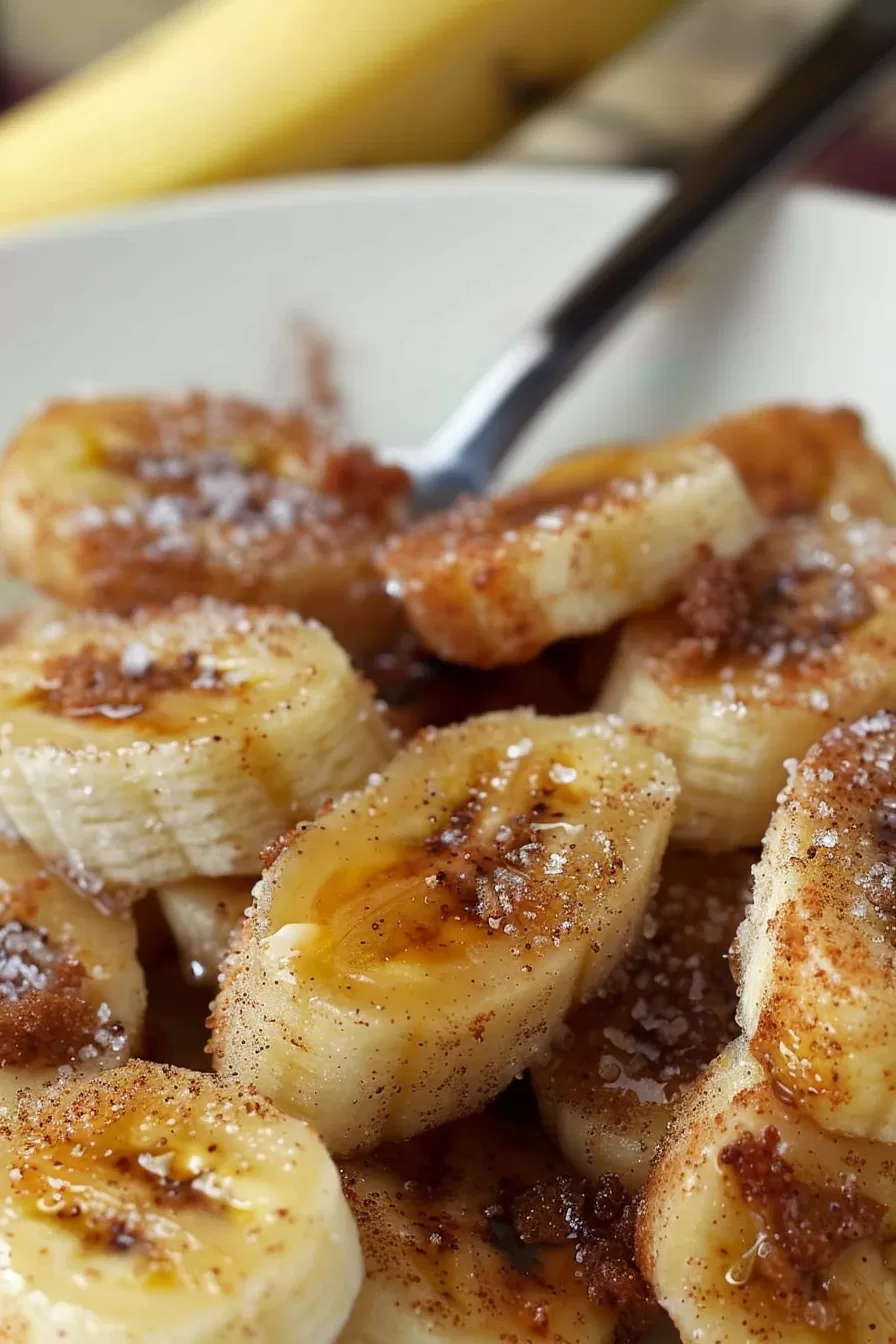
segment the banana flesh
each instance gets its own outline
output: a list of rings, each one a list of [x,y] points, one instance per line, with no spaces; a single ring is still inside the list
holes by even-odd
[[[162,1340],[230,1344],[250,1340],[329,1344],[337,1338],[361,1281],[362,1265],[356,1230],[340,1186],[338,1173],[319,1140],[304,1123],[284,1117],[257,1096],[230,1088],[213,1078],[174,1067],[135,1061],[85,1082],[60,1084],[37,1095],[26,1095],[1,1142],[5,1157],[0,1175],[0,1239],[4,1264],[0,1293],[0,1314],[9,1337],[25,1344],[100,1338],[115,1344],[162,1344]]]
[[[742,977],[739,1017],[753,1051],[783,1094],[822,1127],[851,1134],[896,1141],[896,1074],[893,1019],[896,957],[892,940],[896,910],[896,774],[896,715],[880,712],[850,725],[834,727],[794,770],[770,826],[756,874],[753,906],[739,936],[738,954]]]
[[[217,879],[195,879],[191,881],[171,884],[158,890],[157,895],[162,911],[178,947],[183,974],[190,983],[211,986],[217,985],[218,972],[241,920],[251,902],[252,881],[245,878],[221,878]]]
[[[874,711],[896,691],[896,531],[873,519],[839,524],[799,519],[777,522],[735,567],[707,556],[694,567],[680,607],[631,620],[624,629],[598,703],[605,712],[618,713],[674,761],[682,784],[674,837],[678,844],[719,852],[759,844],[786,776],[784,760],[798,758],[834,724]]]
[[[673,439],[673,443],[710,443],[732,461],[762,512],[771,517],[790,517],[801,513],[842,523],[852,517],[874,517],[896,526],[896,482],[887,464],[868,442],[863,421],[857,413],[849,408],[816,409],[802,405],[786,404],[760,407],[696,429]]]
[[[692,565],[696,546],[705,545],[722,557],[739,556],[760,533],[762,522],[735,470],[721,452],[699,445],[680,448],[630,448],[586,457],[572,479],[573,461],[561,481],[537,480],[500,497],[465,500],[390,539],[380,556],[389,591],[400,599],[409,623],[426,644],[445,659],[479,668],[521,662],[561,638],[602,632],[623,615],[656,605],[673,594]]]
[[[593,1180],[608,1172],[618,1176],[631,1192],[641,1189],[668,1123],[683,1093],[736,1033],[736,995],[727,952],[744,911],[755,853],[745,850],[712,859],[684,851],[670,851],[664,859],[660,885],[644,923],[643,937],[593,1000],[575,1012],[556,1036],[550,1059],[532,1069],[532,1080],[543,1123],[575,1170]]]
[[[637,1242],[639,1265],[687,1344],[730,1344],[734,1341],[778,1341],[782,1344],[860,1344],[896,1338],[896,1170],[891,1147],[864,1140],[833,1137],[805,1120],[770,1084],[742,1041],[730,1047],[696,1084],[679,1109],[649,1181],[640,1215]]]
[[[549,1344],[612,1344],[630,1329],[639,1332],[653,1316],[651,1297],[634,1269],[629,1228],[632,1210],[618,1182],[608,1177],[592,1185],[576,1177],[535,1128],[486,1113],[343,1165],[343,1185],[358,1224],[366,1269],[365,1282],[339,1344],[502,1344],[509,1340],[536,1340]]]
[[[90,1072],[119,1065],[141,1046],[147,990],[137,955],[136,929],[129,913],[103,911],[86,900],[62,878],[43,867],[21,840],[0,836],[0,1102],[8,1107],[22,1086],[43,1086],[62,1072]]]
[[[423,733],[364,791],[349,796],[287,840],[280,856],[262,876],[241,942],[225,964],[211,1042],[217,1068],[254,1083],[286,1111],[310,1118],[331,1150],[345,1156],[477,1111],[538,1056],[571,1007],[591,997],[625,953],[640,925],[670,828],[677,787],[670,765],[617,724],[594,714],[551,720],[522,711],[474,718],[461,726]]]
[[[311,815],[326,797],[358,784],[392,754],[391,736],[368,690],[331,636],[321,627],[282,610],[232,607],[209,599],[184,599],[167,608],[142,610],[129,618],[97,613],[75,614],[0,648],[0,807],[34,849],[87,883],[130,884],[134,891],[198,877],[257,873],[259,851],[301,817]]]
[[[307,416],[297,412],[277,413],[248,402],[196,394],[179,401],[129,398],[54,402],[29,421],[12,440],[0,466],[0,546],[12,572],[70,606],[124,611],[194,593],[239,603],[284,605],[325,623],[352,652],[364,653],[397,628],[398,608],[386,594],[373,561],[373,548],[402,523],[409,479],[398,469],[379,466],[365,449],[329,446]]]

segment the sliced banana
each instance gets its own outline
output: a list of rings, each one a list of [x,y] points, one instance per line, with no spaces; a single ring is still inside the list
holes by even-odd
[[[158,890],[157,895],[163,913],[179,951],[183,974],[189,982],[209,986],[217,985],[218,972],[241,920],[251,902],[252,880],[241,878],[197,879],[171,884]]]
[[[611,1344],[639,1333],[656,1314],[652,1296],[633,1265],[633,1211],[619,1182],[607,1177],[594,1184],[576,1177],[536,1129],[485,1114],[387,1148],[343,1166],[343,1186],[359,1227],[366,1268],[365,1282],[339,1344],[503,1344],[533,1340],[549,1344]]]
[[[372,559],[373,547],[401,523],[408,482],[403,472],[380,466],[362,449],[335,450],[319,442],[309,421],[297,412],[277,414],[246,402],[195,395],[179,401],[128,398],[54,402],[26,424],[12,441],[0,467],[0,546],[12,571],[70,605],[128,611],[138,605],[171,600],[184,593],[209,594],[227,601],[284,605],[321,620],[354,650],[375,646],[399,610],[385,593]]]
[[[674,1120],[646,1190],[637,1236],[638,1263],[687,1344],[869,1344],[896,1339],[896,1149],[865,1140],[834,1138],[808,1122],[776,1090],[740,1041],[728,1049],[688,1094]]]
[[[0,649],[0,804],[17,829],[40,854],[88,881],[132,885],[133,892],[193,877],[256,873],[259,851],[298,817],[310,816],[325,798],[360,783],[392,754],[392,739],[368,689],[326,629],[281,610],[232,607],[209,599],[184,598],[166,608],[145,609],[128,618],[94,613],[68,616]]]
[[[532,1080],[543,1121],[572,1165],[591,1180],[607,1172],[617,1175],[630,1191],[640,1189],[679,1097],[735,1035],[736,994],[727,953],[744,912],[755,854],[746,850],[708,860],[695,852],[671,851],[665,856],[659,889],[644,922],[643,937],[591,1002],[576,1011],[557,1035],[550,1059],[532,1070]]]
[[[282,1116],[254,1094],[234,1089],[209,1076],[136,1060],[100,1077],[25,1097],[1,1146],[6,1150],[0,1182],[0,1317],[6,1337],[26,1344],[101,1339],[112,1344],[244,1344],[332,1344],[351,1308],[363,1273],[357,1233],[334,1166],[318,1138],[304,1123]]]
[[[710,443],[732,461],[761,510],[769,516],[784,517],[799,514],[816,514],[842,523],[850,517],[876,517],[896,526],[896,482],[888,466],[867,440],[862,419],[853,409],[841,408],[821,410],[797,404],[769,405],[734,415],[670,440],[673,444]]]
[[[739,1018],[754,1052],[782,1092],[822,1126],[838,1131],[896,1141],[896,715],[880,712],[848,726],[837,726],[812,748],[792,774],[766,836],[762,860],[757,868],[753,906],[737,940],[742,982]]]
[[[418,737],[365,791],[348,796],[314,823],[299,828],[261,880],[239,948],[226,964],[214,1016],[213,1049],[217,1066],[255,1083],[282,1108],[311,1118],[332,1151],[344,1156],[478,1110],[539,1054],[570,1008],[590,997],[625,953],[642,920],[671,823],[677,788],[670,764],[615,723],[595,714],[550,720],[522,711],[491,715]]]
[[[146,1002],[144,978],[137,956],[136,928],[129,913],[106,913],[84,898],[59,876],[44,868],[21,840],[0,837],[0,1100],[7,1105],[21,1086],[42,1084],[55,1078],[60,1070],[92,1070],[118,1065],[140,1046]]]
[[[691,573],[679,609],[633,619],[624,629],[598,706],[620,715],[675,761],[682,788],[674,838],[686,846],[719,851],[759,844],[786,776],[784,760],[799,757],[833,725],[879,708],[896,690],[896,531],[873,519],[842,525],[802,519],[778,522],[735,567],[706,554]]]
[[[626,449],[585,458],[577,479],[535,481],[500,497],[466,500],[390,539],[380,558],[391,592],[401,599],[408,621],[428,646],[445,659],[478,667],[522,662],[562,637],[600,632],[626,613],[653,606],[671,595],[692,564],[698,546],[707,544],[722,556],[738,555],[758,536],[762,522],[734,468],[715,448],[698,446],[669,449]]]

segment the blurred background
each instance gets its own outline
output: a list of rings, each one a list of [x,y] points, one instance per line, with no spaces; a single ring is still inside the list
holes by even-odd
[[[754,99],[783,65],[849,4],[839,0],[376,0],[195,0],[0,0],[0,223],[18,224],[42,217],[209,183],[288,172],[482,160],[675,167]],[[883,194],[896,194],[896,84],[879,90],[840,137],[802,171],[811,179]]]

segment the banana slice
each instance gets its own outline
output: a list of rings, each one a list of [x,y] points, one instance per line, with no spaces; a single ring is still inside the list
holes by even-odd
[[[674,838],[689,847],[720,851],[760,844],[785,778],[785,759],[801,756],[831,725],[876,710],[896,689],[896,531],[873,519],[842,525],[799,519],[779,523],[734,567],[707,554],[691,573],[679,609],[638,618],[626,625],[598,704],[603,710],[618,713],[675,761],[682,788]]]
[[[448,660],[481,667],[524,661],[561,637],[598,633],[627,613],[655,605],[673,593],[692,564],[698,545],[710,545],[719,555],[737,556],[758,536],[762,522],[736,472],[717,450],[700,445],[678,449],[626,449],[585,458],[576,479],[536,481],[493,499],[466,499],[442,514],[433,515],[390,540],[380,556],[390,591],[401,599],[409,623],[431,649]]]
[[[644,924],[643,938],[591,1002],[575,1012],[558,1034],[550,1060],[533,1068],[531,1077],[544,1124],[577,1171],[594,1180],[607,1171],[618,1176],[630,1191],[640,1190],[672,1112],[683,1092],[736,1034],[736,994],[727,953],[744,912],[755,854],[746,850],[708,860],[697,853],[671,851],[664,860],[660,886]]]
[[[742,983],[739,1016],[753,1051],[782,1091],[822,1126],[845,1133],[896,1141],[896,822],[896,714],[882,713],[831,730],[795,769],[770,826],[756,874],[754,901],[737,941]]]
[[[548,720],[523,711],[473,719],[461,726],[421,734],[376,781],[293,835],[259,884],[239,949],[225,965],[212,1034],[216,1065],[254,1083],[285,1110],[310,1117],[332,1151],[345,1156],[479,1110],[537,1056],[572,1006],[591,997],[627,949],[641,922],[671,823],[677,788],[670,764],[615,723],[594,715]]]
[[[104,913],[57,876],[43,867],[22,841],[0,836],[0,1099],[8,1104],[22,1085],[40,1085],[55,1078],[60,1069],[92,1070],[120,1064],[141,1043],[147,991],[138,958],[135,925],[128,913]]]
[[[166,608],[146,609],[129,618],[93,613],[71,616],[0,648],[0,804],[18,830],[39,853],[76,874],[140,890],[191,877],[257,873],[259,851],[298,817],[309,816],[326,797],[358,784],[393,751],[390,734],[366,687],[327,630],[281,610],[231,607],[208,599],[185,598]]]
[[[339,1344],[503,1344],[534,1339],[545,1344],[610,1344],[646,1329],[656,1311],[651,1296],[633,1263],[634,1212],[619,1182],[608,1176],[593,1184],[576,1177],[535,1128],[485,1114],[387,1148],[343,1166],[343,1186],[359,1227],[366,1266],[365,1282]]]
[[[675,444],[710,443],[732,461],[763,513],[776,518],[809,513],[841,522],[854,517],[876,517],[896,526],[896,482],[887,464],[868,443],[862,418],[850,408],[819,410],[800,405],[784,404],[763,407],[735,415],[671,440]]]
[[[408,482],[403,472],[377,464],[364,449],[333,450],[317,441],[312,424],[300,413],[277,414],[246,402],[195,395],[180,401],[131,399],[54,402],[19,431],[0,466],[0,546],[11,570],[69,605],[131,611],[135,606],[172,600],[182,594],[209,594],[227,601],[284,605],[321,620],[355,651],[374,647],[398,618],[398,607],[387,597],[372,558],[373,548],[401,523]]]
[[[251,892],[252,882],[244,878],[222,878],[218,879],[198,879],[169,885],[158,890],[157,896],[165,918],[172,932],[179,952],[183,974],[189,982],[200,985],[213,986],[217,984],[218,972],[230,945],[231,939],[252,900]]]
[[[159,1344],[175,1341],[229,1344],[253,1340],[268,1344],[332,1344],[350,1310],[363,1273],[358,1238],[335,1168],[317,1137],[304,1123],[284,1117],[256,1096],[187,1070],[135,1061],[100,1077],[25,1097],[3,1145],[7,1155],[0,1178],[0,1240],[4,1269],[0,1282],[0,1318],[8,1338],[22,1342],[101,1339],[112,1344]]]
[[[885,1145],[827,1135],[805,1120],[769,1082],[742,1042],[735,1043],[703,1076],[677,1112],[645,1193],[637,1236],[638,1262],[686,1344],[829,1344],[865,1344],[896,1339],[896,1154]]]

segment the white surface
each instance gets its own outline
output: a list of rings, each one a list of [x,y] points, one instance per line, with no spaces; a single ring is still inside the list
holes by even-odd
[[[662,180],[640,175],[493,169],[334,179],[225,191],[0,239],[0,440],[43,399],[70,391],[180,390],[197,386],[284,401],[297,395],[296,323],[305,317],[330,332],[339,354],[338,373],[353,431],[369,440],[404,445],[424,440],[525,320],[535,314],[661,195]],[[513,471],[586,441],[651,434],[769,398],[855,403],[867,413],[881,446],[896,450],[896,281],[896,209],[868,200],[802,190],[782,199],[763,198],[699,260],[620,330],[529,436]]]
[[[367,439],[396,444],[416,443],[429,434],[515,331],[658,198],[663,182],[644,175],[490,169],[333,178],[211,193],[0,239],[0,438],[45,397],[80,389],[145,390],[203,386],[281,400],[297,395],[296,322],[311,317],[334,337],[352,429]],[[651,433],[761,400],[781,397],[857,404],[868,412],[880,441],[896,447],[896,390],[894,386],[896,209],[869,199],[802,190],[783,199],[766,198],[720,240],[713,254],[645,307],[617,333],[529,436],[519,466],[588,440]]]

